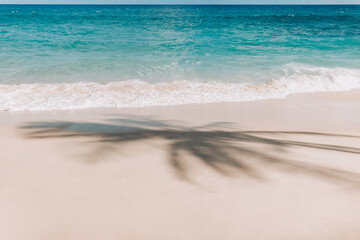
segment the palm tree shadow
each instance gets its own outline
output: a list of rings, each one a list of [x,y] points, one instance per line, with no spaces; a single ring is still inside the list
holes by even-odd
[[[190,128],[181,126],[181,124],[175,122],[154,120],[150,119],[129,117],[125,119],[110,119],[105,123],[71,122],[32,122],[20,128],[28,130],[24,133],[27,138],[45,139],[54,138],[65,138],[88,137],[99,144],[96,150],[96,154],[91,153],[94,159],[101,159],[100,156],[118,146],[139,141],[158,139],[166,140],[167,145],[168,161],[180,179],[189,180],[187,163],[183,160],[185,154],[196,158],[205,166],[225,176],[231,176],[238,174],[258,179],[264,179],[264,176],[256,166],[271,166],[278,169],[312,176],[339,183],[360,183],[360,178],[359,174],[305,162],[274,156],[271,152],[286,152],[295,147],[299,147],[324,151],[331,151],[360,155],[360,148],[290,140],[278,137],[283,135],[290,136],[300,135],[333,138],[343,137],[360,138],[356,136],[310,132],[251,131],[223,130],[218,129],[231,126],[227,123],[218,123],[205,126]],[[275,151],[264,151],[264,148],[271,148]],[[262,147],[254,147],[255,144]]]

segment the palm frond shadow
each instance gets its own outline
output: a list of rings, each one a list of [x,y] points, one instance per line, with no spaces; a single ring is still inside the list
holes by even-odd
[[[28,138],[45,139],[54,138],[90,137],[94,142],[101,143],[96,150],[97,154],[91,154],[96,159],[101,159],[101,155],[122,144],[155,139],[161,139],[167,141],[168,160],[178,177],[189,180],[187,165],[183,155],[189,155],[196,158],[204,165],[223,175],[230,176],[238,174],[260,179],[265,178],[257,166],[271,166],[278,169],[317,177],[341,183],[360,183],[360,174],[349,172],[314,164],[278,157],[264,150],[264,147],[272,149],[276,152],[285,152],[295,147],[347,153],[360,155],[360,148],[309,142],[297,141],[282,138],[278,136],[295,136],[299,135],[325,137],[330,138],[345,137],[360,138],[356,136],[310,132],[251,131],[219,130],[224,127],[230,127],[229,123],[219,123],[193,128],[183,127],[178,123],[174,122],[135,118],[109,119],[107,123],[69,122],[38,122],[30,123],[21,127],[27,130],[24,135]]]

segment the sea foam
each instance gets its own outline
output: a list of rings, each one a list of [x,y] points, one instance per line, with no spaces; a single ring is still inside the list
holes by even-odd
[[[0,84],[0,111],[27,111],[60,110],[95,108],[114,108],[158,106],[186,104],[194,104],[220,102],[237,102],[276,98],[282,98],[294,93],[333,91],[343,91],[360,88],[360,69],[309,67],[303,66],[296,68],[292,67],[292,72],[273,79],[267,83],[257,84],[211,82],[178,81],[153,84],[138,80],[119,81],[103,84],[91,82],[65,83],[41,83],[19,84]]]

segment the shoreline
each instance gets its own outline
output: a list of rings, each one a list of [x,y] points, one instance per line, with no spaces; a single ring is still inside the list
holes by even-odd
[[[267,99],[251,101],[237,102],[223,102],[192,104],[185,104],[165,106],[154,106],[130,108],[95,108],[64,110],[26,111],[6,111],[0,112],[0,123],[17,122],[22,122],[23,117],[36,120],[63,119],[88,121],[86,120],[103,121],[104,117],[111,114],[140,116],[146,116],[180,120],[185,124],[193,123],[202,124],[219,121],[236,122],[241,121],[247,127],[254,121],[260,118],[266,117],[267,122],[262,127],[268,128],[275,127],[278,125],[273,118],[278,118],[277,122],[284,126],[285,121],[299,122],[297,118],[289,115],[298,113],[294,109],[294,107],[309,114],[318,111],[324,111],[316,116],[317,122],[322,120],[325,127],[328,121],[332,122],[343,127],[346,125],[341,115],[349,117],[356,123],[360,116],[356,109],[357,105],[360,101],[360,90],[356,89],[355,90],[335,92],[327,92],[305,93],[291,94],[285,98],[275,99]],[[327,118],[326,114],[331,114],[331,118]],[[204,113],[205,116],[201,116],[198,112]],[[194,112],[197,117],[191,117]],[[328,129],[331,127],[329,123]],[[182,111],[186,114],[181,114]],[[272,116],[273,112],[276,115]],[[270,123],[270,126],[265,126]]]

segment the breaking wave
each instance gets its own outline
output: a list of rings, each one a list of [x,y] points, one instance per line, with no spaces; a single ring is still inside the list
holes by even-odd
[[[42,83],[20,84],[0,84],[0,111],[27,111],[60,110],[95,108],[115,108],[156,106],[221,102],[237,102],[276,98],[282,98],[294,93],[333,91],[342,91],[360,88],[360,70],[355,69],[339,68],[303,67],[292,70],[292,72],[273,79],[267,83],[257,84],[211,82],[177,81],[173,82],[152,84],[138,80],[130,80],[103,84],[91,82],[67,83]]]

